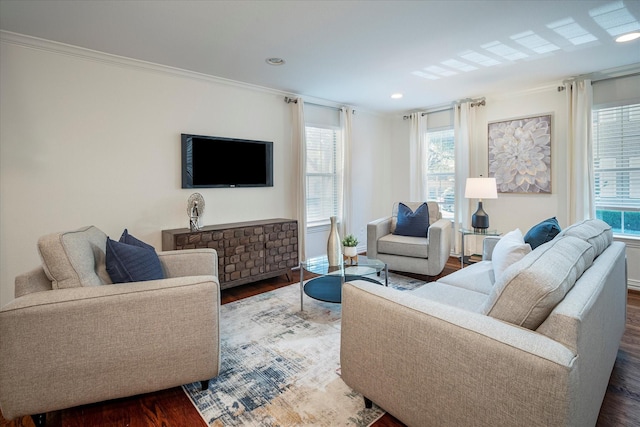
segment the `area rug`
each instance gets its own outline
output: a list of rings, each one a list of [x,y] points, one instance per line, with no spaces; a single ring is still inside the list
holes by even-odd
[[[220,306],[221,335],[221,371],[219,376],[210,382],[208,390],[200,391],[200,382],[182,386],[208,426],[369,426],[383,415],[384,411],[374,405],[370,410],[365,408],[362,396],[351,389],[341,380],[339,358],[341,305],[313,300],[305,295],[304,311],[300,311],[300,285],[296,284]],[[402,290],[413,289],[423,285],[421,281],[390,273],[389,285]]]

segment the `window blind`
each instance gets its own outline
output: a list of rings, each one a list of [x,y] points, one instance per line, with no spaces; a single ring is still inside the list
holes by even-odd
[[[316,223],[327,222],[331,216],[336,216],[338,208],[338,187],[337,162],[338,130],[332,127],[306,126],[307,174],[306,178],[307,192],[307,221],[310,226]]]
[[[595,185],[595,197],[596,209],[607,209],[633,211],[640,211],[640,104],[634,104],[607,108],[594,109],[592,118]]]

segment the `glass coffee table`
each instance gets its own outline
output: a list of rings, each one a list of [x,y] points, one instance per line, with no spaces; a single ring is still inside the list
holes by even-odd
[[[308,259],[300,264],[300,294],[301,312],[303,309],[303,299],[305,294],[314,299],[326,302],[337,303],[341,303],[341,297],[342,285],[346,282],[356,280],[363,280],[382,285],[380,281],[374,279],[366,276],[374,274],[380,275],[383,270],[385,272],[384,281],[384,286],[388,286],[388,268],[387,264],[379,260],[365,257],[367,256],[358,255],[357,264],[345,264],[344,262],[339,266],[329,266],[328,260],[326,256]],[[320,275],[311,279],[304,283],[304,271]]]

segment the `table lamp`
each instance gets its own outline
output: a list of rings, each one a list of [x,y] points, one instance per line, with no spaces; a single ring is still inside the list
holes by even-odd
[[[481,233],[486,231],[489,227],[489,215],[483,210],[482,199],[497,199],[497,188],[495,178],[488,178],[480,177],[478,178],[467,178],[465,190],[465,198],[478,198],[478,206],[476,211],[472,216],[471,224],[475,232]]]

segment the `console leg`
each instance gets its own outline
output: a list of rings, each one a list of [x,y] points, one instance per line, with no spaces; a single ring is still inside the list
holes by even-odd
[[[364,397],[364,400],[365,408],[369,409],[372,408],[373,402],[369,399],[366,397]]]
[[[46,426],[46,413],[43,413],[39,414],[31,415],[31,417],[33,422],[36,427],[42,427]]]
[[[203,380],[205,381],[201,381],[201,390],[204,391],[208,389],[209,385],[209,380]]]

